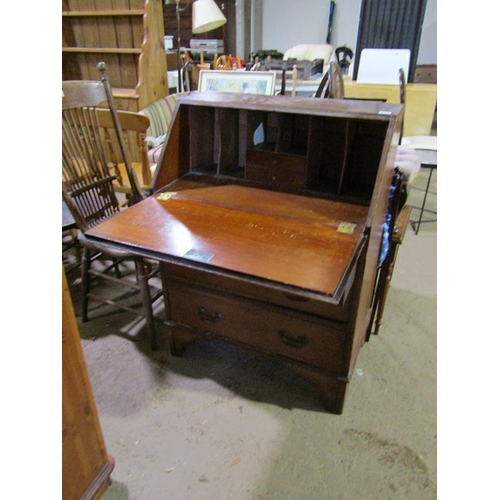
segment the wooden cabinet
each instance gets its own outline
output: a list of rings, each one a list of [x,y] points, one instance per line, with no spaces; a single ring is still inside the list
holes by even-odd
[[[164,44],[163,13],[161,0],[122,0],[110,2],[95,2],[91,0],[63,0],[62,9],[62,52],[63,80],[99,80],[100,76],[97,67],[98,62],[104,61],[107,66],[109,79],[118,108],[130,111],[137,111],[168,94],[167,71]]]
[[[179,356],[190,343],[199,339],[217,338],[270,355],[293,368],[316,384],[328,409],[341,414],[348,382],[351,378],[359,350],[369,335],[382,239],[402,118],[402,106],[383,103],[279,96],[261,97],[207,92],[181,98],[153,180],[154,195],[91,230],[87,235],[162,261],[171,353]]]
[[[92,499],[100,497],[108,487],[114,463],[112,458],[107,453],[103,437],[81,346],[79,334],[65,273],[63,268],[62,293],[62,398],[62,500]]]

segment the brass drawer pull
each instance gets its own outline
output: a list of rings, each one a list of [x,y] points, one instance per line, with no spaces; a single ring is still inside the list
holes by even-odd
[[[304,336],[300,336],[294,337],[289,334],[286,330],[280,329],[278,332],[280,338],[283,343],[288,346],[296,349],[300,349],[306,346],[309,342],[308,338]]]
[[[208,313],[204,307],[200,307],[198,306],[196,310],[197,310],[197,314],[199,318],[200,319],[205,322],[211,323],[213,324],[219,321],[223,317],[222,313],[217,312],[211,313],[213,314]]]

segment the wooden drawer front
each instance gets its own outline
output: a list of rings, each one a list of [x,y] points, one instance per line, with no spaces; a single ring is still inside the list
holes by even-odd
[[[249,166],[264,168],[274,168],[282,171],[293,172],[301,174],[306,174],[306,157],[304,156],[270,151],[266,151],[249,149],[247,152],[247,166]]]
[[[233,296],[229,296],[192,288],[175,283],[169,283],[169,296],[171,319],[175,322],[217,335],[266,353],[284,356],[339,375],[343,354],[345,334],[341,324],[309,321],[300,315]]]
[[[348,294],[340,304],[327,297],[305,291],[283,287],[280,288],[273,284],[267,284],[257,283],[252,280],[221,273],[215,269],[201,271],[188,265],[181,266],[170,263],[162,263],[162,271],[167,281],[173,280],[182,281],[187,285],[204,287],[225,294],[232,294],[290,309],[321,316],[335,321],[347,323],[350,318],[351,297],[350,288]]]
[[[306,157],[302,156],[255,150],[247,150],[246,179],[272,185],[287,187],[294,187],[298,188],[305,187],[306,181]]]

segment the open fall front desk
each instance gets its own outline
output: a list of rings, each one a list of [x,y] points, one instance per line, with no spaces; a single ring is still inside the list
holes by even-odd
[[[385,217],[401,120],[401,105],[330,100],[203,93],[180,99],[153,181],[153,195],[94,228],[86,235],[161,261],[171,354],[180,355],[192,341],[214,337],[276,357],[316,383],[329,410],[341,414],[346,390],[361,345],[366,341],[372,323],[373,301]]]

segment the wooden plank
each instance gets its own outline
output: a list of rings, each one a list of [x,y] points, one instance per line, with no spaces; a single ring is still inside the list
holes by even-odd
[[[168,95],[167,69],[165,53],[163,41],[164,37],[163,16],[163,11],[162,2],[156,1],[149,1],[145,2],[146,12],[144,19],[142,47],[143,51],[138,63],[138,92],[140,96],[139,105],[141,109],[153,102]]]
[[[61,52],[76,53],[85,53],[108,54],[141,54],[141,49],[127,48],[119,48],[97,47],[63,47]]]
[[[120,17],[114,18],[114,24],[115,34],[117,42],[117,47],[124,48],[140,48],[140,46],[134,45],[133,40],[131,26],[132,18],[123,16],[125,17]],[[114,9],[121,10],[121,8],[126,8],[128,5],[128,0],[110,0],[112,3]],[[142,15],[137,21],[142,22]]]
[[[98,17],[94,19],[97,24],[99,37],[99,46],[106,49],[100,56],[102,61],[106,63],[108,77],[112,87],[128,87],[128,84],[122,81],[120,63],[120,56],[116,54],[117,50],[121,51],[128,48],[120,49],[117,41],[117,37],[114,18],[110,17]],[[102,7],[108,10],[113,8],[112,0],[94,0],[95,11]]]
[[[95,11],[97,10],[83,11],[63,11],[62,14],[63,17],[102,17],[111,16],[115,17],[126,16],[143,16],[144,12],[143,10],[127,10],[125,9],[121,10],[115,9],[117,10],[103,10]]]
[[[137,24],[142,27],[143,19],[142,17],[115,18],[115,29],[119,47],[129,47],[142,50],[141,43],[137,43],[134,39],[133,25]],[[139,56],[125,56],[119,58],[121,81],[121,86],[129,88],[136,88],[138,84],[138,66]],[[128,6],[128,0],[113,0],[114,8],[122,8]]]

